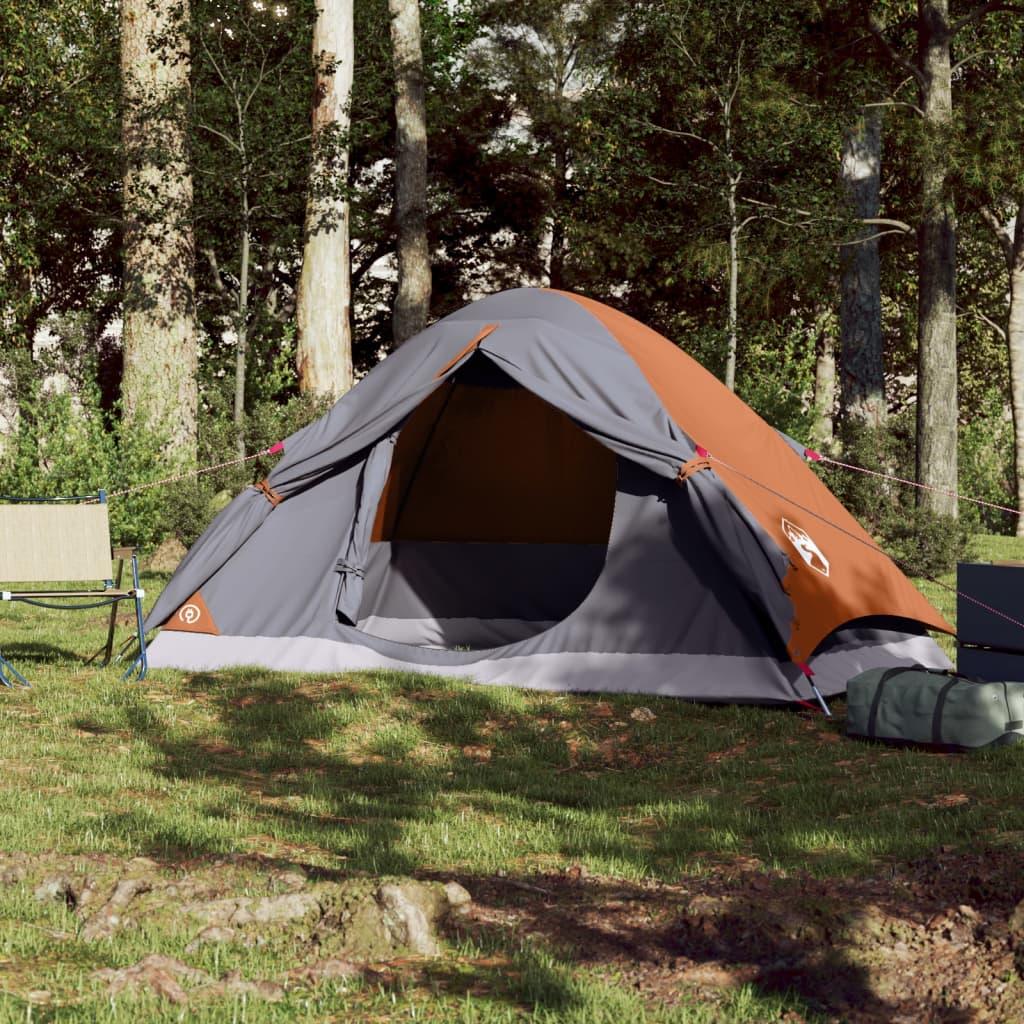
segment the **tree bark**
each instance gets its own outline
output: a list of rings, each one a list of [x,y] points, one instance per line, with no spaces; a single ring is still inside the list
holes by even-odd
[[[815,443],[827,449],[831,447],[834,437],[833,413],[836,394],[836,369],[834,327],[831,317],[820,317],[815,370],[813,439]]]
[[[992,209],[982,208],[982,215],[995,234],[1005,259],[1008,272],[1008,289],[1009,303],[1006,334],[1009,362],[1010,394],[1014,431],[1014,474],[1018,510],[1024,510],[1024,195],[1015,202],[1014,217],[1005,224]],[[1024,516],[1018,518],[1015,534],[1019,537],[1024,536]]]
[[[249,201],[247,183],[243,183],[242,204],[242,228],[240,242],[240,269],[236,311],[236,358],[233,420],[236,430],[236,445],[239,457],[245,456],[245,442],[244,425],[249,315],[249,279],[251,242]]]
[[[728,278],[727,343],[725,373],[725,383],[730,391],[735,391],[738,344],[738,298],[739,276],[739,240],[742,228],[738,220],[737,195],[740,178],[734,175],[729,178],[727,201],[730,221],[728,247],[729,257]]]
[[[950,491],[957,487],[957,430],[958,410],[955,302],[956,298],[956,221],[949,182],[950,163],[945,132],[952,119],[952,83],[948,0],[918,0],[918,54],[920,105],[928,131],[929,147],[922,160],[922,212],[918,230],[918,384],[917,407],[917,478],[920,483]],[[957,514],[956,498],[933,491],[920,491],[918,503],[934,512],[952,516]]]
[[[419,4],[418,0],[389,0],[393,62],[396,86],[395,110],[396,124],[396,197],[395,204],[398,241],[398,285],[393,314],[393,336],[397,345],[425,328],[428,320],[432,285],[430,259],[426,227],[427,141],[423,64]]]
[[[1010,295],[1007,336],[1014,431],[1014,462],[1018,510],[1024,511],[1024,198],[1017,207],[1011,251],[1008,260]],[[1018,537],[1024,536],[1024,517],[1018,517],[1016,531]]]
[[[121,0],[121,69],[124,98],[122,130],[126,161],[123,183],[124,213],[124,292],[122,397],[125,421],[152,430],[173,457],[193,462],[196,455],[197,415],[197,352],[194,297],[194,233],[192,221],[192,177],[187,144],[187,111],[189,84],[188,0]]]
[[[352,387],[350,250],[349,245],[349,205],[347,197],[349,108],[354,64],[353,0],[320,0],[312,45],[316,74],[312,117],[313,157],[306,208],[304,253],[297,293],[297,368],[300,391],[337,398]]]
[[[565,261],[566,249],[565,206],[568,196],[569,157],[565,146],[560,141],[556,144],[554,153],[553,204],[550,251],[548,265],[548,275],[549,285],[552,289],[561,290],[565,288]],[[559,96],[560,102],[564,102],[564,98]]]
[[[855,237],[840,247],[840,269],[841,279],[839,360],[841,381],[839,418],[844,428],[881,427],[886,419],[881,309],[879,248],[876,227],[866,226]],[[856,220],[862,222],[879,216],[882,115],[877,109],[869,109],[844,136],[840,175],[841,184],[850,214]]]

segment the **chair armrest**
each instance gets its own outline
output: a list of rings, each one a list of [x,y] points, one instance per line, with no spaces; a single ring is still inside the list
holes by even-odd
[[[119,559],[127,559],[132,557],[135,553],[137,549],[133,546],[125,546],[121,547],[116,547],[112,549],[112,558]]]

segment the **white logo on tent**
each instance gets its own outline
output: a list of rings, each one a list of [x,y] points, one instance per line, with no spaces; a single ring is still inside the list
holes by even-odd
[[[178,615],[179,620],[186,624],[190,625],[196,623],[201,617],[201,610],[194,604],[186,604],[179,610]]]
[[[817,545],[807,532],[784,518],[781,520],[784,533],[798,553],[807,565],[827,578],[830,574],[830,563]]]

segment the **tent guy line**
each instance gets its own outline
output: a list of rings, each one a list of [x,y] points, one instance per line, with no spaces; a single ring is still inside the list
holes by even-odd
[[[876,543],[867,541],[809,508],[709,453],[705,456],[713,463],[717,463],[725,469],[736,473],[756,486],[764,489],[784,501],[838,531],[872,551],[885,555],[906,573],[921,576],[942,589],[1008,622],[1024,631],[1024,623],[1017,619],[946,583],[913,565],[886,553]],[[819,457],[810,461],[834,461],[813,452]],[[842,463],[836,463],[844,468],[859,469],[858,467]],[[870,470],[863,471],[875,476],[887,476]],[[923,486],[910,481],[900,481],[917,486]],[[971,502],[976,499],[964,498]],[[893,477],[896,481],[902,478]],[[938,489],[929,487],[932,491]],[[1003,506],[992,506],[998,508]]]
[[[965,502],[1009,513],[1019,517],[1021,513],[1018,509],[981,499],[965,495],[955,491],[923,483],[899,476],[836,460],[813,449],[805,448],[804,455],[809,461],[829,464],[840,468],[899,483],[903,485],[952,497],[959,502]]]

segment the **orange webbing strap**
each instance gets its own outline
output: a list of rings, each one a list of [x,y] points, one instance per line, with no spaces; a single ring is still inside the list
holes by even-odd
[[[274,508],[284,500],[284,496],[275,491],[269,484],[268,479],[265,478],[254,485],[257,490],[261,491],[270,502]]]
[[[680,466],[676,481],[680,485],[684,484],[688,478],[695,473],[704,470],[712,469],[711,461],[707,458],[699,457],[695,457]]]

